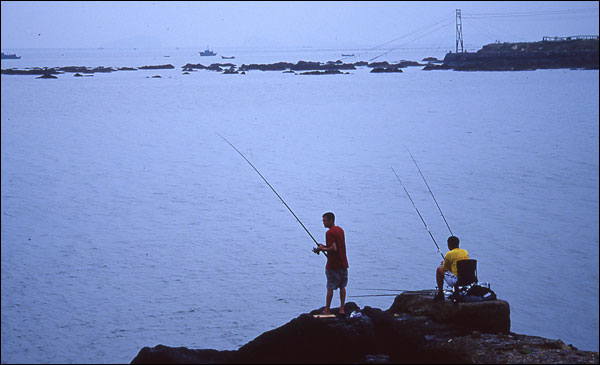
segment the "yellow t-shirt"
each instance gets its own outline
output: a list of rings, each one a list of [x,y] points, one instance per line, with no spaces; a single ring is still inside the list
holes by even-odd
[[[459,248],[455,248],[446,254],[443,265],[443,271],[451,271],[455,275],[457,275],[457,266],[456,262],[460,260],[469,259],[467,251],[463,249]]]

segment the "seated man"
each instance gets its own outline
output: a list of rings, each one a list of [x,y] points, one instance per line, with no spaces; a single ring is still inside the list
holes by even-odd
[[[444,300],[443,285],[444,279],[449,286],[454,287],[458,279],[457,274],[457,266],[456,262],[460,260],[469,259],[467,251],[463,249],[459,248],[459,239],[455,236],[450,236],[447,241],[448,249],[450,250],[445,256],[444,260],[436,271],[436,277],[438,292],[433,300]]]

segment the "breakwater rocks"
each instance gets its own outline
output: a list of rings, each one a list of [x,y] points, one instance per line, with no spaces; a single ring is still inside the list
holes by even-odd
[[[428,65],[422,70],[444,70],[451,69],[457,71],[515,71],[545,69],[559,69],[563,68],[576,69],[599,69],[599,39],[578,39],[576,40],[531,42],[523,43],[499,43],[489,44],[474,53],[447,53],[441,65]]]
[[[301,315],[280,327],[266,332],[234,351],[219,351],[210,349],[194,350],[181,347],[176,348],[160,345],[150,348],[145,346],[133,360],[131,364],[174,363],[206,363],[210,364],[241,363],[598,363],[598,352],[581,351],[561,341],[510,333],[510,310],[508,302],[500,300],[468,303],[434,302],[432,291],[418,291],[399,294],[389,309],[383,310],[367,306],[361,309],[353,302],[345,304],[346,316],[336,316],[332,318],[318,318],[313,315],[321,312],[323,307]]]

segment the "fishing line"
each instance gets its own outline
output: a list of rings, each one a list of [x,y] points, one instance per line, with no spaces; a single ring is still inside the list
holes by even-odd
[[[444,255],[442,254],[438,245],[429,229],[427,225],[413,201],[405,187],[400,178],[393,168],[392,166],[392,170],[396,176],[398,180],[402,186],[406,194],[410,200],[413,206],[417,212],[426,229],[433,241],[436,246],[438,251],[444,260]]]
[[[427,187],[439,211],[445,222],[447,227],[449,230],[451,236],[454,236],[442,211],[434,195],[431,190],[416,161],[413,156],[407,148],[407,150],[412,159]]]
[[[230,142],[224,137],[218,133],[214,132],[218,135],[246,160],[250,166],[254,169],[263,180],[271,189],[291,213],[317,246],[319,245],[312,235],[305,226],[296,215],[284,200],[276,191],[272,186],[267,180],[249,160]],[[320,251],[313,249],[313,252],[319,254]],[[326,257],[327,257],[327,253],[323,252]]]

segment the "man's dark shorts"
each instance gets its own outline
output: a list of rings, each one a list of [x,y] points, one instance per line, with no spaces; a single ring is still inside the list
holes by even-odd
[[[334,290],[340,288],[345,288],[347,284],[348,278],[348,272],[346,267],[342,269],[332,270],[326,270],[327,284],[327,290]]]

